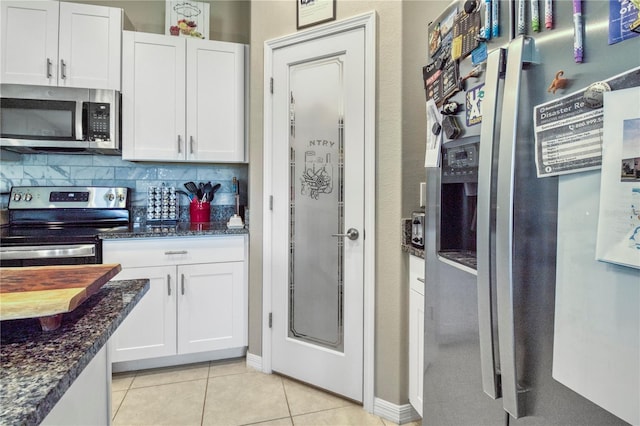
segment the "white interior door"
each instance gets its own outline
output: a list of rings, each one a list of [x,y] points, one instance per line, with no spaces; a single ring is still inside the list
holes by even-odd
[[[363,401],[363,302],[365,106],[364,59],[364,30],[360,28],[276,49],[273,54],[273,133],[272,172],[273,209],[270,213],[273,236],[271,251],[272,313],[272,370],[359,401]]]

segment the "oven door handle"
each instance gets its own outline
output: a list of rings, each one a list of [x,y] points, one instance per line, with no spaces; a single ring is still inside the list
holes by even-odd
[[[94,244],[84,244],[80,245],[60,245],[38,246],[4,247],[0,249],[0,260],[14,260],[35,259],[50,258],[89,257],[95,256],[96,252],[96,248]]]

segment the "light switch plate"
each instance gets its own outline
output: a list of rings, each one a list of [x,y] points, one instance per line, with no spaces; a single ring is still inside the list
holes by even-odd
[[[419,199],[420,203],[420,207],[426,207],[426,182],[421,182],[420,185],[420,195]]]

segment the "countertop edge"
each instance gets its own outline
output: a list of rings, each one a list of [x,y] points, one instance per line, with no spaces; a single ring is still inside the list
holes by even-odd
[[[402,251],[418,257],[424,259],[424,249],[419,249],[414,247],[410,244],[405,244],[404,242],[401,246]]]
[[[249,235],[249,229],[245,227],[238,229],[229,229],[224,225],[213,223],[204,223],[200,224],[185,224],[161,226],[147,226],[133,227],[128,230],[113,232],[103,232],[98,235],[103,240],[142,238],[184,237],[213,236],[218,236]]]
[[[78,359],[74,366],[69,369],[47,396],[37,407],[33,414],[37,416],[33,424],[40,424],[46,417],[60,400],[64,394],[71,386],[95,356],[106,344],[115,331],[150,288],[150,282],[147,278],[146,280],[114,280],[105,285],[107,289],[128,281],[146,281],[145,285],[123,308],[114,320],[103,331],[90,348],[88,348],[84,355]],[[27,424],[31,424],[30,420]]]
[[[107,326],[100,330],[98,336],[94,338],[93,344],[85,349],[84,353],[73,362],[57,381],[39,401],[34,403],[32,408],[22,414],[18,413],[11,418],[0,419],[0,422],[9,421],[27,425],[36,425],[41,423],[95,356],[105,345],[118,327],[133,309],[150,288],[150,283],[148,279],[141,280],[113,280],[103,286],[102,291],[117,291],[118,286],[127,285],[132,286],[144,283],[143,287],[136,292],[134,296],[129,299]],[[132,289],[131,293],[136,290]]]

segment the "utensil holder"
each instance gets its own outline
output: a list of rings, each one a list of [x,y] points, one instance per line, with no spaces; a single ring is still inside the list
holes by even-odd
[[[190,204],[190,223],[203,223],[210,222],[210,202],[206,201],[204,202],[194,199]]]

